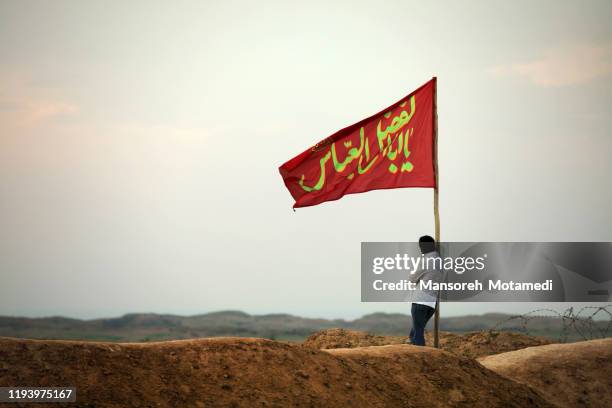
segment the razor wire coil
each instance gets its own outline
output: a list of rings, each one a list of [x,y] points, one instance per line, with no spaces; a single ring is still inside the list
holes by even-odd
[[[570,307],[560,312],[559,311],[547,308],[537,309],[523,314],[511,316],[495,324],[488,332],[500,331],[510,324],[519,324],[513,328],[529,336],[531,333],[529,324],[536,319],[552,319],[560,324],[561,328],[558,340],[562,343],[567,342],[573,335],[584,340],[590,340],[598,338],[605,338],[612,335],[612,303],[604,306],[584,306],[576,311],[574,307]]]

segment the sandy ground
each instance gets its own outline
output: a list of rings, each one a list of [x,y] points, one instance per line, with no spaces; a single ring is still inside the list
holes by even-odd
[[[564,407],[612,407],[612,338],[565,344],[554,344],[538,347],[530,347],[525,349],[484,357],[478,360],[486,367],[515,381],[531,386],[536,389],[550,401]]]
[[[463,356],[474,358],[511,351],[528,347],[549,344],[553,342],[549,339],[510,332],[496,332],[483,331],[479,332],[457,333],[440,332],[440,347],[445,350]],[[340,329],[330,329],[315,333],[307,338],[304,345],[319,349],[352,348],[357,347],[376,346],[392,344],[404,344],[408,337],[373,335],[365,332]],[[426,332],[426,345],[433,346],[433,333]]]
[[[218,338],[149,343],[114,343],[29,340],[0,338],[0,386],[76,386],[78,407],[363,407],[555,407],[533,389],[489,370],[475,360],[441,350],[404,345],[329,350],[323,351],[302,345],[248,338]],[[61,404],[36,404],[35,407],[57,407]]]

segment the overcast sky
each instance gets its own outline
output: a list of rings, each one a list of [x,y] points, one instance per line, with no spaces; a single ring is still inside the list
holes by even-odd
[[[612,3],[608,1],[317,2],[261,1],[176,2],[130,1],[0,1],[0,311],[1,315],[99,317],[134,312],[193,314],[232,308],[254,313],[284,312],[308,316],[353,318],[373,311],[408,312],[407,304],[360,304],[360,241],[413,241],[425,233],[433,234],[432,191],[425,188],[375,191],[292,212],[292,200],[276,170],[280,164],[337,130],[383,109],[436,75],[438,79],[441,230],[445,241],[612,241]],[[442,316],[497,310],[511,312],[536,308],[538,304],[444,304]]]

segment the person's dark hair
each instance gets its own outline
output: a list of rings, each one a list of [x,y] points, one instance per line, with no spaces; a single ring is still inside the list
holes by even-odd
[[[419,246],[423,255],[424,254],[436,250],[435,239],[428,235],[424,235],[419,238]]]

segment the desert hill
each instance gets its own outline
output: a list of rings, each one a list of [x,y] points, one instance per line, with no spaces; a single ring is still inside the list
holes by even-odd
[[[408,334],[412,320],[408,314],[380,313],[370,314],[354,320],[333,319],[315,319],[283,314],[250,315],[239,311],[223,311],[191,316],[183,316],[147,313],[143,314],[127,314],[121,317],[101,319],[83,320],[58,317],[34,318],[0,316],[0,336],[38,339],[91,340],[127,342],[157,341],[222,336],[260,337],[264,338],[301,341],[317,331],[334,328],[371,332],[383,335],[404,336]],[[493,328],[500,322],[508,320],[511,316],[497,313],[455,317],[442,317],[440,323],[441,330],[453,332],[462,332],[486,330]],[[548,317],[539,317],[529,322],[529,334],[558,338],[562,328],[560,319]],[[519,320],[512,320],[499,329],[514,331],[523,329]],[[603,332],[607,321],[594,322],[602,327]]]
[[[141,343],[120,343],[32,340],[0,338],[0,386],[17,385],[46,386],[73,385],[77,386],[77,403],[79,407],[283,407],[287,406],[304,407],[318,406],[333,407],[430,407],[452,406],[489,407],[555,407],[530,387],[495,373],[472,359],[435,349],[401,345],[328,350],[324,351],[296,344],[249,338],[220,338]]]
[[[537,346],[553,343],[550,339],[525,335],[521,333],[483,331],[479,332],[457,333],[440,332],[440,348],[453,353],[468,357],[474,358],[521,349],[532,346]],[[349,348],[401,344],[406,342],[408,336],[390,336],[376,335],[364,332],[334,328],[321,331],[313,334],[307,338],[303,344],[310,347],[322,349]],[[433,347],[433,336],[432,332],[426,332],[426,344]]]
[[[554,344],[538,347],[531,347],[515,351],[490,356],[478,359],[484,366],[515,381],[526,384],[536,389],[549,400],[563,407],[612,407],[612,338],[565,344]]]

